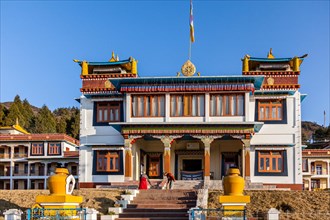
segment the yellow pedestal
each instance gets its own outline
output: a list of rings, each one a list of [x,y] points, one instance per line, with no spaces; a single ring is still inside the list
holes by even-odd
[[[76,216],[78,211],[74,210],[68,210],[70,209],[74,209],[79,208],[80,203],[84,202],[83,201],[83,197],[79,196],[65,195],[40,195],[36,197],[36,203],[37,203],[45,209],[51,209],[50,211],[45,210],[45,215],[50,216],[56,216],[54,215],[59,214],[62,216]],[[67,210],[57,210],[55,209],[69,209]]]

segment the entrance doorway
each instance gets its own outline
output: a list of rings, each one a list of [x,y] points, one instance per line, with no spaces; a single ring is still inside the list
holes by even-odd
[[[202,170],[202,160],[200,159],[183,159],[182,161],[183,171],[198,171]]]
[[[237,152],[225,152],[223,153],[222,154],[222,161],[221,166],[222,164],[221,174],[222,172],[221,176],[226,176],[227,170],[232,167],[240,168],[239,167],[239,153]]]

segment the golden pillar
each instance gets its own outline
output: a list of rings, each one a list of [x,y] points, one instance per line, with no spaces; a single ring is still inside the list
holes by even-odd
[[[298,57],[294,57],[293,60],[293,71],[297,72],[300,71],[300,59]]]
[[[243,72],[249,72],[249,57],[250,56],[246,55],[243,60]]]
[[[132,67],[131,71],[133,74],[137,74],[137,60],[133,59],[132,62]]]
[[[87,61],[82,61],[82,64],[81,75],[88,75],[88,65]]]

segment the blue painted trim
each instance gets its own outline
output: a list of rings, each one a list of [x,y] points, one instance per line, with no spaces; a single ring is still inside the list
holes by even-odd
[[[294,58],[273,58],[275,59],[264,58],[250,57],[249,60],[250,61],[268,62],[287,62],[292,60]],[[299,58],[300,60],[304,60],[303,58]]]
[[[293,91],[287,90],[289,91],[255,91],[254,95],[267,95],[265,96],[270,95],[295,95],[293,94],[297,91]]]
[[[87,60],[88,65],[93,66],[98,66],[113,65],[125,64],[130,62],[133,60],[129,59],[125,59],[127,60],[123,60],[114,62],[88,62]],[[80,65],[81,65],[83,61],[78,61],[80,62],[76,62]]]
[[[301,97],[301,102],[303,102],[303,101],[307,96],[307,94],[301,94],[300,97],[301,95],[300,99]]]
[[[271,172],[268,173],[264,172],[259,172],[258,169],[259,165],[258,154],[259,151],[263,151],[261,150],[256,150],[255,153],[255,160],[254,175],[257,176],[288,176],[287,159],[287,152],[285,149],[283,152],[283,171],[279,173],[275,173]]]

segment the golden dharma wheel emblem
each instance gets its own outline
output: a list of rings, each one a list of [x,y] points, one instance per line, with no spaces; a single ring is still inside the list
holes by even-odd
[[[108,80],[106,82],[105,80],[104,87],[107,88],[111,88],[112,86],[111,82]]]
[[[274,85],[274,78],[270,77],[267,79],[267,84],[270,85]]]
[[[182,74],[185,76],[193,76],[195,74],[196,70],[196,68],[194,64],[189,60],[187,60],[183,65],[181,69]]]

